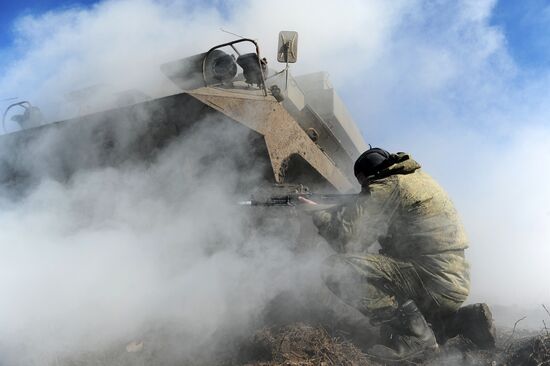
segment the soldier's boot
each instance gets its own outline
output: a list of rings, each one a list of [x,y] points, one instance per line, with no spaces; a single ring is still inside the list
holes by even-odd
[[[384,344],[376,345],[371,348],[367,351],[368,356],[383,361],[401,361],[414,359],[437,350],[438,346],[435,336],[430,326],[413,301],[409,300],[399,307],[396,312],[394,319],[387,324],[381,327],[381,336]]]
[[[493,319],[492,314],[487,304],[483,303],[478,303],[461,307],[448,323],[445,330],[446,338],[451,338],[459,334],[470,340],[477,346],[482,349],[490,349],[495,347],[496,337],[496,332]]]

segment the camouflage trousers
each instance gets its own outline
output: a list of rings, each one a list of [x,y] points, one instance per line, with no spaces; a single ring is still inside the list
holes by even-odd
[[[425,316],[434,320],[443,318],[457,311],[468,295],[469,289],[469,267],[465,260],[463,251],[457,251],[421,256],[412,260],[397,259],[383,255],[377,254],[358,255],[340,254],[333,255],[325,261],[323,271],[323,279],[328,288],[344,302],[360,311],[369,318],[374,325],[391,318],[399,304],[410,299],[414,301]]]

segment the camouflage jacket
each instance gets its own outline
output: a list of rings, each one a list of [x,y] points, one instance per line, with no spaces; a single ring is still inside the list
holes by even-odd
[[[420,165],[406,154],[399,152],[397,162],[381,173],[384,178],[373,180],[363,191],[359,198],[353,202],[315,213],[312,217],[321,235],[339,252],[361,252],[377,242],[381,245],[380,253],[397,258],[414,258],[424,255],[465,249],[468,245],[467,237],[454,206],[447,194],[434,179],[419,169]]]

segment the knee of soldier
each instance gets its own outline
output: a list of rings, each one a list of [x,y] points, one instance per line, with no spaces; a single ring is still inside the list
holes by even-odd
[[[322,279],[325,284],[330,290],[334,292],[338,292],[339,285],[343,282],[348,282],[346,279],[350,278],[351,272],[349,264],[345,255],[338,254],[334,254],[324,260],[322,267],[321,274]]]

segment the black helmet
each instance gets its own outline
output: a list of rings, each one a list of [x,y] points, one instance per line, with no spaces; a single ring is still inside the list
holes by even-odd
[[[377,173],[393,164],[393,160],[390,153],[384,149],[378,148],[370,148],[370,149],[361,154],[354,164],[354,173],[357,178],[358,173],[362,173],[365,177],[376,176]]]

